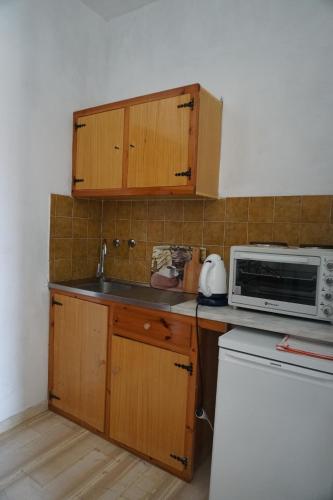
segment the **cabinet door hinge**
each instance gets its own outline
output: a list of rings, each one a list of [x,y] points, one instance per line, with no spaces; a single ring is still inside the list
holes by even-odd
[[[193,371],[193,364],[191,363],[188,365],[177,363],[175,361],[174,365],[179,368],[183,369],[189,372],[190,375],[192,375]]]
[[[86,124],[84,123],[78,124],[80,123],[76,123],[74,124],[75,130],[76,130],[80,128],[86,127]]]
[[[83,178],[79,178],[73,177],[73,184],[80,183],[80,182],[84,182],[84,179]]]
[[[190,108],[192,111],[194,107],[194,98],[191,99],[191,100],[185,103],[184,103],[177,105],[177,108]]]
[[[55,399],[56,400],[60,400],[61,398],[56,395],[51,392],[53,391],[49,391],[49,400]]]
[[[175,454],[171,453],[170,456],[172,458],[178,461],[183,464],[185,468],[187,467],[188,463],[188,457],[184,456],[179,456]]]
[[[52,297],[52,306],[57,305],[62,306],[64,305],[60,302],[54,299],[54,297]]]
[[[177,176],[188,177],[190,180],[191,178],[191,168],[187,169],[189,170],[178,172],[177,173],[176,171],[175,176],[179,177]]]

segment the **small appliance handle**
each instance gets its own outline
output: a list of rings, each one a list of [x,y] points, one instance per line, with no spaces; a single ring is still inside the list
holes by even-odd
[[[212,294],[210,287],[208,285],[208,274],[211,269],[215,266],[215,262],[211,260],[206,260],[203,265],[202,268],[199,281],[199,292],[203,293],[206,297],[210,297]]]

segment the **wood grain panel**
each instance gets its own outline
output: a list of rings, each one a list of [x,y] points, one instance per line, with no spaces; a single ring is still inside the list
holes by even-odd
[[[116,109],[110,111],[77,118],[76,123],[86,126],[76,129],[75,177],[85,181],[74,184],[74,190],[121,188],[122,182],[123,144],[124,122],[124,109]]]
[[[199,115],[199,125],[197,149],[197,165],[196,194],[207,197],[218,198],[220,162],[221,138],[222,110],[222,102],[201,87],[200,92]]]
[[[183,465],[170,457],[171,452],[182,457],[185,452],[186,417],[189,375],[187,371],[176,367],[173,363],[189,364],[189,357],[142,343],[113,335],[112,347],[110,433],[110,437],[180,471],[184,469]]]
[[[115,307],[113,323],[114,332],[125,336],[132,333],[139,336],[141,340],[148,342],[157,340],[166,344],[171,344],[176,348],[178,347],[189,348],[191,344],[191,327],[190,323],[180,321],[164,314],[161,312],[155,312],[143,309],[134,309],[128,306],[124,305]]]
[[[127,186],[131,188],[136,187],[181,186],[188,184],[188,177],[175,177],[176,172],[186,171],[189,167],[189,141],[191,108],[178,108],[177,106],[191,100],[192,96],[188,94],[178,96],[130,106],[129,127],[129,149]]]
[[[55,294],[54,299],[63,305],[54,305],[53,366],[53,376],[52,391],[60,400],[52,399],[52,405],[80,419],[100,431],[104,431],[106,371],[108,316],[108,307],[62,295]]]

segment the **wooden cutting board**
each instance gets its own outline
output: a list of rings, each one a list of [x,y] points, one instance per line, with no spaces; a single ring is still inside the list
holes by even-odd
[[[184,274],[183,289],[185,292],[196,293],[198,292],[199,277],[202,265],[200,261],[201,252],[199,247],[193,247],[192,252],[192,258],[190,262],[186,262],[184,269]]]

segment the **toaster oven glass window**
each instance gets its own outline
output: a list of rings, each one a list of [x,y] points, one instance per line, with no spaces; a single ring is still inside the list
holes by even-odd
[[[318,268],[314,265],[275,262],[271,262],[256,260],[247,260],[237,259],[234,293],[238,295],[286,302],[297,303],[307,305],[316,305],[317,274]]]

